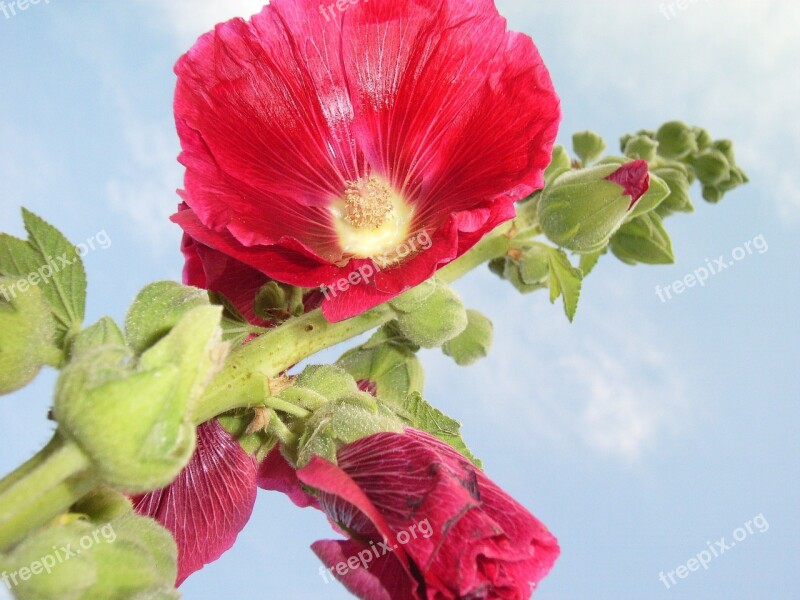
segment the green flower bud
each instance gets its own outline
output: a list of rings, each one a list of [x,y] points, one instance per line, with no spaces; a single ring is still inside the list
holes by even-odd
[[[410,392],[422,392],[424,384],[424,371],[420,362],[415,353],[404,344],[395,343],[387,338],[386,331],[382,329],[365,344],[344,354],[337,362],[338,366],[345,370],[359,383],[371,384],[375,386],[375,394],[382,400],[394,403],[402,403]]]
[[[551,250],[543,244],[536,243],[531,246],[523,250],[522,254],[519,260],[519,274],[522,281],[527,285],[533,285],[543,287],[547,286],[550,270]]]
[[[713,203],[717,203],[721,201],[724,196],[724,192],[718,187],[713,186],[709,185],[705,185],[702,190],[702,194],[704,199],[708,202]]]
[[[581,253],[590,253],[602,249],[628,216],[629,211],[649,188],[648,164],[644,161],[635,161],[622,166],[611,164],[563,174],[542,195],[538,208],[538,218],[543,231],[550,240],[562,247]]]
[[[606,149],[606,144],[603,138],[599,135],[591,131],[577,132],[573,136],[573,149],[575,153],[581,161],[584,167],[593,163],[601,157]]]
[[[380,432],[402,432],[402,422],[385,406],[369,393],[359,391],[355,379],[347,372],[337,366],[313,366],[307,368],[292,387],[278,396],[287,400],[304,391],[313,393],[326,400],[303,423],[303,430],[298,443],[298,468],[308,463],[315,454],[336,463],[337,450],[347,444]]]
[[[84,330],[73,339],[70,351],[73,357],[89,352],[98,347],[105,346],[125,346],[125,338],[123,333],[114,321],[107,317],[105,317],[98,322]]]
[[[630,137],[623,148],[623,152],[628,158],[645,160],[649,162],[654,160],[657,154],[659,143],[650,137],[643,135]]]
[[[400,312],[396,321],[399,332],[413,343],[425,348],[431,348],[438,347],[462,333],[466,327],[468,321],[466,311],[460,298],[452,289],[445,285],[437,283],[435,290],[418,306],[411,312],[406,313]]]
[[[195,307],[209,305],[208,292],[196,288],[188,287],[169,280],[148,285],[138,295],[128,313],[125,326],[128,342],[137,354],[140,354],[170,332],[185,314]]]
[[[694,206],[690,194],[691,183],[685,171],[669,167],[655,169],[654,173],[664,181],[669,188],[670,193],[656,209],[657,213],[661,216],[666,216],[678,212],[690,213],[694,211]]]
[[[435,292],[438,284],[434,278],[432,278],[390,301],[390,305],[397,311],[404,313],[408,313],[412,312],[423,305]]]
[[[731,175],[731,166],[725,155],[720,150],[709,149],[697,155],[692,163],[698,178],[704,185],[715,186],[727,181]]]
[[[565,147],[561,145],[558,145],[554,148],[551,162],[545,172],[545,177],[546,185],[548,185],[560,175],[565,172],[570,171],[572,167],[570,157]]]
[[[0,395],[9,393],[21,388],[31,382],[45,364],[58,365],[62,361],[63,355],[56,345],[56,326],[51,309],[37,286],[31,285],[21,289],[17,280],[6,278],[0,278]]]
[[[68,519],[37,531],[16,547],[11,554],[0,557],[0,565],[17,600],[104,600],[110,598],[161,597],[168,598],[169,591],[173,588],[177,573],[177,547],[170,533],[153,520],[130,513],[106,523],[100,523],[79,519]]]
[[[651,212],[637,218],[623,225],[611,240],[610,246],[613,253],[623,262],[633,265],[638,263],[651,264],[671,264],[675,262],[670,238],[663,225],[662,219],[655,213]]]
[[[493,336],[493,325],[490,319],[479,312],[474,310],[467,310],[468,322],[467,328],[461,334],[444,344],[442,348],[444,354],[453,358],[459,366],[468,366],[487,356],[492,344]]]
[[[63,371],[57,386],[54,414],[65,436],[76,442],[90,458],[97,473],[105,482],[128,493],[146,492],[168,485],[187,463],[194,449],[195,433],[192,411],[194,403],[224,359],[227,346],[221,343],[220,307],[200,306],[186,313],[172,331],[137,360],[125,346],[103,346],[80,356]]]
[[[699,151],[703,151],[707,149],[712,147],[713,139],[709,132],[705,129],[700,127],[694,127],[693,129]]]
[[[651,172],[649,189],[634,206],[627,218],[628,221],[656,209],[670,194],[670,189],[666,182],[656,175]]]
[[[662,156],[673,159],[680,160],[692,155],[698,151],[698,147],[695,130],[683,122],[673,121],[664,124],[657,132],[656,137],[659,144],[659,152]]]

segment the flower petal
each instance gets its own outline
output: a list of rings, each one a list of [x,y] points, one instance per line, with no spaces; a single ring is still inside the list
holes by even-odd
[[[297,476],[297,472],[281,453],[280,448],[276,445],[258,467],[258,487],[265,490],[276,491],[286,494],[294,504],[301,508],[311,507],[319,508],[318,500],[304,489],[301,482]]]
[[[375,600],[417,600],[421,597],[415,593],[418,584],[406,571],[393,552],[384,554],[383,549],[349,540],[327,540],[315,542],[311,547],[327,568],[328,572],[321,571],[322,578],[334,577],[342,583],[351,593],[360,598]],[[348,561],[355,565],[354,557],[360,561],[355,568],[350,568]]]
[[[200,426],[198,430],[197,448],[190,462],[173,483],[166,488],[134,498],[135,510],[140,514],[152,517],[173,533],[179,548],[179,571],[177,585],[205,565],[216,560],[233,545],[238,535],[250,518],[257,494],[255,462],[217,422],[213,421]]]

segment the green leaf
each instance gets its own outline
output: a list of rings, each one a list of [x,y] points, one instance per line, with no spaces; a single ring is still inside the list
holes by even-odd
[[[559,297],[563,297],[564,310],[568,318],[572,323],[577,310],[583,279],[583,272],[572,265],[564,251],[559,249],[552,249],[550,255],[550,299],[553,304]]]
[[[607,249],[605,249],[591,253],[580,255],[579,267],[583,274],[584,278],[592,272],[598,263],[600,258],[606,253]]]
[[[442,348],[444,354],[451,357],[460,366],[468,366],[487,356],[492,344],[493,336],[493,325],[490,319],[478,311],[474,310],[467,310],[468,322],[467,328],[460,335],[444,344]]]
[[[412,427],[428,433],[457,450],[480,469],[483,464],[469,450],[461,436],[461,423],[449,417],[431,405],[419,394],[415,392],[408,396],[402,407],[402,412],[397,413],[399,417],[405,421]]]
[[[56,342],[62,349],[68,336],[80,329],[85,313],[86,287],[86,276],[82,261],[76,249],[61,232],[31,212],[23,209],[23,221],[30,238],[27,242],[5,234],[0,235],[0,275],[21,279],[18,285],[35,285],[40,288],[51,309],[56,320]]]

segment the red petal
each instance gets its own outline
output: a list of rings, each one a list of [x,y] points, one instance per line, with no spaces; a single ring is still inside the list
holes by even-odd
[[[393,553],[384,554],[382,548],[363,544],[350,540],[340,541],[327,540],[314,543],[311,547],[327,568],[321,568],[320,574],[326,582],[336,578],[356,597],[372,600],[417,600],[421,597],[416,593],[417,583],[406,571]],[[359,558],[359,563],[355,568],[351,568],[346,563],[354,557]]]
[[[343,194],[346,182],[378,171],[416,205],[415,231],[430,233],[434,246],[377,277],[374,282],[350,290],[325,303],[325,315],[334,321],[357,314],[429,278],[435,271],[462,254],[497,224],[514,216],[511,204],[541,186],[560,118],[560,107],[548,74],[531,39],[509,31],[490,0],[416,0],[412,2],[361,2],[334,13],[337,24],[326,21],[325,8],[312,0],[276,0],[248,23],[236,19],[208,34],[177,64],[176,116],[186,168],[186,202],[193,209],[173,217],[191,237],[280,281],[306,287],[328,286],[356,270],[358,260],[339,268],[343,258],[333,231],[328,203]]]
[[[217,422],[213,421],[200,426],[198,430],[197,449],[189,464],[169,487],[135,498],[134,505],[138,513],[155,519],[171,531],[178,544],[179,556],[179,571],[177,585],[181,584],[187,577],[207,564],[216,560],[233,545],[238,535],[250,518],[257,494],[255,462]]]
[[[258,473],[258,487],[265,490],[276,491],[286,494],[294,504],[302,508],[310,507],[319,508],[318,500],[304,489],[296,471],[283,455],[277,445],[259,466]]]
[[[441,591],[445,597],[467,596],[483,589],[490,589],[500,597],[518,597],[521,589],[527,592],[530,583],[536,584],[548,573],[559,553],[556,540],[539,521],[449,446],[427,434],[410,429],[404,434],[378,434],[346,446],[339,453],[339,467],[380,511],[392,532],[409,531],[427,520],[430,537],[418,536],[402,548],[419,568],[429,587]]]
[[[474,208],[476,204],[502,197],[520,200],[542,185],[560,119],[560,104],[540,55],[529,37],[506,30],[506,21],[498,13],[492,0],[428,0],[411,2],[368,2],[349,10],[342,26],[342,55],[351,86],[355,116],[354,129],[359,146],[364,148],[368,161],[422,208],[416,219],[421,227],[438,227],[452,212]]]
[[[649,166],[646,160],[638,160],[623,165],[616,171],[607,177],[606,179],[623,187],[625,195],[631,196],[631,203],[629,209],[633,207],[639,199],[647,193],[650,183]]]

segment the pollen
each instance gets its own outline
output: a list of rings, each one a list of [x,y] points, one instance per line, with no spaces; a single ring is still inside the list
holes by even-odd
[[[374,176],[370,176],[369,178],[348,182],[345,192],[344,200],[346,213],[345,220],[350,224],[359,229],[378,229],[385,223],[393,211],[394,205],[391,195],[391,191],[388,185]]]
[[[374,173],[346,183],[341,196],[332,199],[329,209],[342,254],[346,258],[366,258],[381,259],[394,256],[409,236],[414,216],[414,207],[385,179]]]

